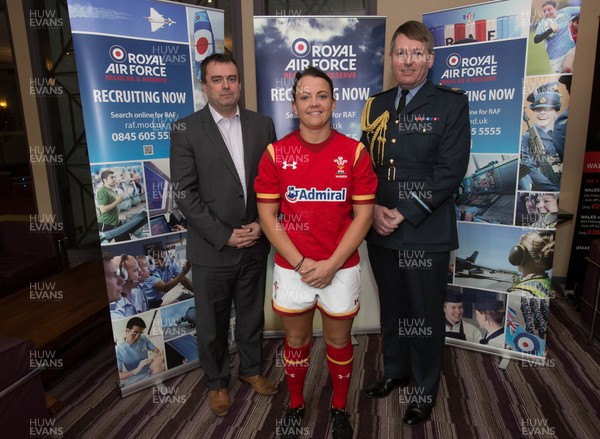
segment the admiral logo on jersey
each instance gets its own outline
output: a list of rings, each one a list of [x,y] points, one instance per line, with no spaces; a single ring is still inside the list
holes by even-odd
[[[330,188],[323,190],[318,190],[314,187],[309,189],[305,188],[297,188],[294,186],[288,186],[288,188],[285,197],[288,202],[292,203],[308,201],[318,201],[331,202],[346,201],[346,188],[339,190],[333,190]]]

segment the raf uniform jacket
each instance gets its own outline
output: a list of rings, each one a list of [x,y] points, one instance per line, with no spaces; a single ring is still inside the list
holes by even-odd
[[[264,235],[251,247],[241,250],[226,245],[234,229],[253,222],[258,222],[258,216],[253,182],[257,175],[258,164],[266,147],[277,139],[272,118],[240,108],[240,118],[244,149],[244,159],[247,193],[247,203],[244,202],[243,188],[231,156],[207,105],[203,109],[177,122],[176,127],[171,133],[170,165],[175,199],[178,206],[187,219],[188,227],[187,258],[192,263],[207,266],[230,266],[239,263],[244,251],[256,259],[266,258],[270,248],[269,244]]]
[[[465,175],[469,159],[470,147],[470,136],[468,100],[464,92],[426,81],[399,116],[395,107],[397,87],[378,94],[368,100],[363,111],[362,128],[363,132],[361,140],[370,150],[378,180],[376,203],[389,208],[396,208],[407,219],[388,237],[379,236],[372,228],[367,236],[367,242],[372,245],[398,250],[409,250],[443,252],[456,249],[458,245],[454,200],[453,195]]]

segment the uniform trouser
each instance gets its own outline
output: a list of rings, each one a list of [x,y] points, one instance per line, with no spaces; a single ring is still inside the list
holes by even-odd
[[[449,252],[411,252],[394,250],[368,245],[370,263],[378,286],[380,305],[380,318],[382,329],[382,347],[384,363],[384,373],[387,378],[402,378],[410,375],[420,395],[429,396],[431,402],[435,401],[439,385],[445,337],[445,324],[443,308],[447,285],[447,277],[449,261]]]
[[[212,390],[228,387],[230,378],[228,337],[232,300],[235,306],[236,314],[235,338],[240,358],[240,367],[239,374],[245,376],[253,376],[261,373],[261,345],[264,322],[264,306],[266,271],[266,258],[256,260],[244,255],[240,263],[234,266],[211,267],[193,264],[192,274],[197,321],[196,335],[197,337],[200,363],[207,377],[207,387]]]

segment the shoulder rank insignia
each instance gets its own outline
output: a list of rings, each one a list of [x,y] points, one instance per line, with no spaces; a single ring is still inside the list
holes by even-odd
[[[397,86],[390,88],[386,90],[383,90],[375,94],[371,95],[371,98],[374,98],[383,94],[393,91],[397,90]]]
[[[453,87],[449,87],[443,84],[439,83],[435,85],[437,86],[436,87],[440,89],[458,94],[464,94],[467,93],[463,90],[459,88]]]

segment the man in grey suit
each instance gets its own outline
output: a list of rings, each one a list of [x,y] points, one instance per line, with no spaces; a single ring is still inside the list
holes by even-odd
[[[228,388],[230,377],[229,369],[228,332],[232,300],[237,311],[235,335],[240,357],[239,380],[249,384],[260,394],[273,395],[278,389],[261,375],[261,345],[264,316],[265,275],[269,244],[262,232],[257,217],[256,197],[253,186],[261,156],[268,145],[276,140],[274,125],[270,118],[238,107],[241,86],[237,65],[233,58],[225,54],[213,54],[201,62],[202,87],[208,98],[208,106],[177,122],[171,132],[170,167],[176,201],[188,222],[187,258],[191,262],[197,320],[197,334],[200,362],[206,374],[211,410],[218,416],[226,416],[230,407]]]

